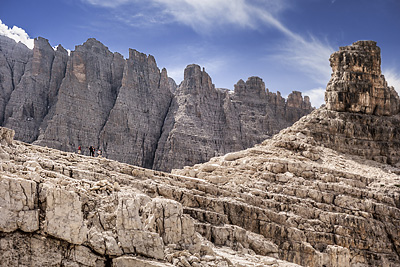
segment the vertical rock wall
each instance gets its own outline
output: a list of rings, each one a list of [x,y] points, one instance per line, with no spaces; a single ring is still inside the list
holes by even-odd
[[[119,91],[115,104],[105,125],[101,132],[100,141],[105,153],[110,157],[117,160],[149,168],[153,167],[154,154],[161,134],[161,130],[172,99],[167,73],[165,69],[160,72],[156,64],[154,57],[143,54],[135,50],[130,50],[130,55],[126,63],[122,80],[122,86]]]
[[[76,50],[72,52],[68,63],[65,77],[59,90],[56,104],[54,106],[54,111],[50,115],[47,126],[41,133],[36,143],[40,145],[47,146],[69,151],[74,151],[79,145],[86,146],[92,145],[98,147],[99,143],[98,137],[102,129],[108,118],[110,111],[113,107],[117,96],[117,92],[119,84],[118,80],[122,75],[122,68],[121,66],[124,62],[123,57],[117,53],[112,53],[102,44],[94,39],[90,39],[82,45],[76,47]]]
[[[11,128],[16,130],[16,138],[28,142],[32,142],[36,140],[39,134],[39,128],[43,120],[47,114],[50,108],[51,102],[54,103],[54,99],[57,94],[58,88],[65,74],[65,69],[67,61],[67,51],[60,46],[57,51],[52,48],[46,39],[41,38],[37,38],[34,42],[33,56],[27,64],[21,80],[12,92],[5,111],[5,117],[4,126]]]
[[[77,47],[70,55],[60,44],[55,51],[46,39],[37,38],[33,50],[6,37],[0,35],[0,125],[15,129],[17,140],[74,152],[81,145],[84,154],[88,155],[88,147],[93,146],[102,149],[105,156],[116,160],[154,169],[169,170],[206,161],[214,156],[246,148],[260,142],[293,123],[302,116],[311,112],[312,108],[308,99],[302,97],[298,91],[290,94],[287,101],[278,93],[272,93],[267,90],[263,81],[257,77],[250,77],[247,82],[239,81],[234,92],[224,89],[215,88],[209,75],[197,65],[190,65],[186,68],[184,80],[178,88],[165,69],[160,71],[153,56],[148,56],[135,50],[130,50],[128,59],[124,59],[122,55],[110,52],[106,46],[92,38]]]
[[[294,92],[290,94],[287,101],[278,94],[270,93],[265,87],[263,80],[258,77],[250,77],[245,83],[242,79],[236,84],[234,92],[215,88],[209,75],[197,65],[189,65],[185,70],[184,80],[177,89],[163,129],[163,133],[157,150],[153,169],[169,170],[206,161],[211,157],[248,148],[269,138],[280,130],[291,125],[302,116],[311,112],[312,108],[308,98],[303,98],[300,92]]]
[[[31,59],[34,52],[21,43],[16,43],[14,40],[0,36],[0,121],[1,125],[4,125],[5,114],[5,110],[8,103],[10,99],[11,95],[14,90],[18,85],[21,80],[21,77],[24,75],[26,67],[28,63]]]

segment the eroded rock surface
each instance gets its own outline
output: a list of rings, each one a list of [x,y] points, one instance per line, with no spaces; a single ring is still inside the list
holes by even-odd
[[[24,265],[111,266],[190,266],[194,267],[225,266],[309,266],[313,267],[372,266],[400,266],[400,167],[396,161],[399,142],[397,137],[399,130],[399,114],[381,116],[332,110],[325,107],[315,111],[273,137],[254,147],[213,158],[208,162],[168,173],[137,167],[103,158],[95,158],[13,141],[14,131],[0,127],[0,262],[10,266]]]
[[[257,77],[250,77],[245,83],[242,79],[236,84],[234,92],[224,89],[215,88],[210,77],[205,70],[201,70],[200,66],[194,64],[188,66],[185,70],[184,80],[176,90],[171,106],[165,121],[161,137],[158,144],[153,167],[155,169],[170,171],[171,169],[206,161],[211,157],[245,149],[259,143],[277,133],[282,129],[291,125],[301,117],[310,113],[313,109],[308,97],[303,98],[300,92],[294,92],[289,95],[287,100],[282,97],[279,92],[277,94],[269,92],[261,78]]]
[[[393,115],[399,113],[399,106],[398,95],[394,88],[388,86],[383,75],[381,73],[381,64],[380,49],[374,41],[358,41],[349,46],[341,47],[339,51],[332,54],[330,60],[333,73],[330,81],[327,87],[325,98],[326,103],[329,110],[352,112],[377,115]]]
[[[51,266],[55,265],[78,266],[222,266],[255,266],[256,264],[266,266],[299,266],[279,259],[276,245],[257,234],[247,233],[243,228],[231,226],[231,230],[227,231],[223,228],[218,232],[220,237],[215,244],[208,241],[196,229],[196,221],[188,214],[184,204],[171,197],[167,198],[155,191],[159,187],[181,185],[196,185],[197,181],[193,178],[183,177],[133,166],[102,158],[92,158],[12,141],[13,131],[1,128],[0,149],[9,157],[0,163],[0,261],[2,265],[12,266],[27,265]],[[242,245],[237,248],[235,239],[228,242],[227,237],[234,232],[240,233]],[[243,252],[239,255],[235,255],[238,248]]]
[[[185,79],[179,88],[167,74],[167,70],[158,68],[154,57],[131,49],[127,60],[120,53],[113,53],[102,43],[92,38],[75,48],[70,55],[60,44],[55,51],[45,38],[36,38],[33,51],[4,36],[0,36],[0,125],[16,130],[16,139],[22,141],[72,152],[81,146],[84,154],[89,155],[88,147],[93,146],[101,149],[104,155],[112,159],[148,168],[167,170],[206,161],[214,156],[243,149],[260,142],[292,124],[299,118],[312,110],[309,101],[298,92],[291,94],[287,101],[278,94],[266,92],[265,86],[260,78],[252,77],[246,82],[238,82],[240,90],[231,95],[228,90],[215,89],[210,76],[197,65],[189,65],[185,71]]]

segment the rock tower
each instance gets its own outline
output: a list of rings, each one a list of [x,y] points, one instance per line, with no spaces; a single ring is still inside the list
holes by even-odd
[[[381,63],[380,50],[375,41],[359,41],[350,46],[340,47],[339,51],[332,54],[330,60],[333,73],[326,90],[325,99],[328,110],[352,112],[374,115],[393,115],[399,113],[399,99],[397,94],[393,87],[389,87],[384,77],[381,72]]]

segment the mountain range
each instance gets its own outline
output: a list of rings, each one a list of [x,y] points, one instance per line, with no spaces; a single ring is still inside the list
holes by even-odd
[[[160,71],[153,56],[144,54],[132,49],[129,50],[129,58],[125,59],[121,54],[111,52],[100,42],[92,38],[69,53],[60,45],[54,49],[45,38],[35,38],[33,50],[4,36],[0,36],[0,125],[15,130],[15,139],[71,152],[76,152],[79,146],[83,147],[83,152],[88,154],[87,147],[92,146],[102,150],[104,156],[109,158],[143,167],[166,171],[206,161],[212,157],[247,148],[252,146],[279,132],[313,110],[308,96],[303,98],[300,92],[294,91],[285,99],[278,93],[269,92],[261,78],[251,76],[247,81],[239,80],[232,90],[216,88],[207,72],[198,65],[188,65],[184,72],[184,79],[179,86],[168,76],[166,68]]]

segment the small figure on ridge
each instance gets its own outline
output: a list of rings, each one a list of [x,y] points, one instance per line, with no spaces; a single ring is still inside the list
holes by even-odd
[[[89,147],[90,156],[94,157],[95,155],[95,148],[92,146]]]

